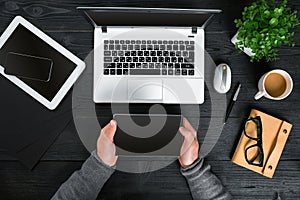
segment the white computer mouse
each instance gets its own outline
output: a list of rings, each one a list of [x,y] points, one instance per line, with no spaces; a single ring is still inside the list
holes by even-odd
[[[231,86],[231,70],[229,66],[227,64],[223,63],[221,64],[220,64],[216,67],[214,77],[214,83],[213,81],[214,89],[219,93],[223,93],[221,94],[228,92]]]

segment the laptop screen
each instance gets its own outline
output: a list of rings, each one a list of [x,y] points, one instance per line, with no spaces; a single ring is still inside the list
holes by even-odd
[[[151,8],[77,8],[84,10],[88,17],[93,21],[95,26],[164,26],[187,27],[200,27],[205,26],[205,24],[211,16],[215,13],[221,12],[221,10],[215,10],[193,9],[173,9]]]

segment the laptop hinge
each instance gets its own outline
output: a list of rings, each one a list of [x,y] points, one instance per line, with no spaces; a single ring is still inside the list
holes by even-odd
[[[193,34],[197,34],[197,27],[192,27],[192,32]]]
[[[103,33],[107,33],[107,26],[101,26],[102,31]]]

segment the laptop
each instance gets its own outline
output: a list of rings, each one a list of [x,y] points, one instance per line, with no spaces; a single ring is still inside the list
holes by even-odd
[[[221,10],[195,9],[146,8],[120,7],[78,7],[77,9],[82,10],[94,26],[94,66],[93,99],[95,103],[155,103],[178,104],[202,104],[204,101],[204,86],[205,54],[204,50],[205,38],[204,29],[214,14],[222,12]]]

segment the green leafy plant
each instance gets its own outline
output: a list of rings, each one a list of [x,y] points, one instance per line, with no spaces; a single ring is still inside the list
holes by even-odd
[[[244,46],[250,48],[255,55],[251,56],[251,62],[256,61],[260,61],[263,57],[268,61],[278,60],[278,47],[284,44],[294,47],[296,45],[293,41],[294,32],[291,32],[292,27],[293,28],[300,23],[297,17],[297,11],[292,9],[287,6],[287,0],[280,1],[270,0],[272,1],[264,0],[258,0],[248,7],[245,7],[242,13],[242,19],[235,19],[236,27],[240,29],[237,38],[239,40],[236,44],[236,48],[240,48],[244,51]]]

